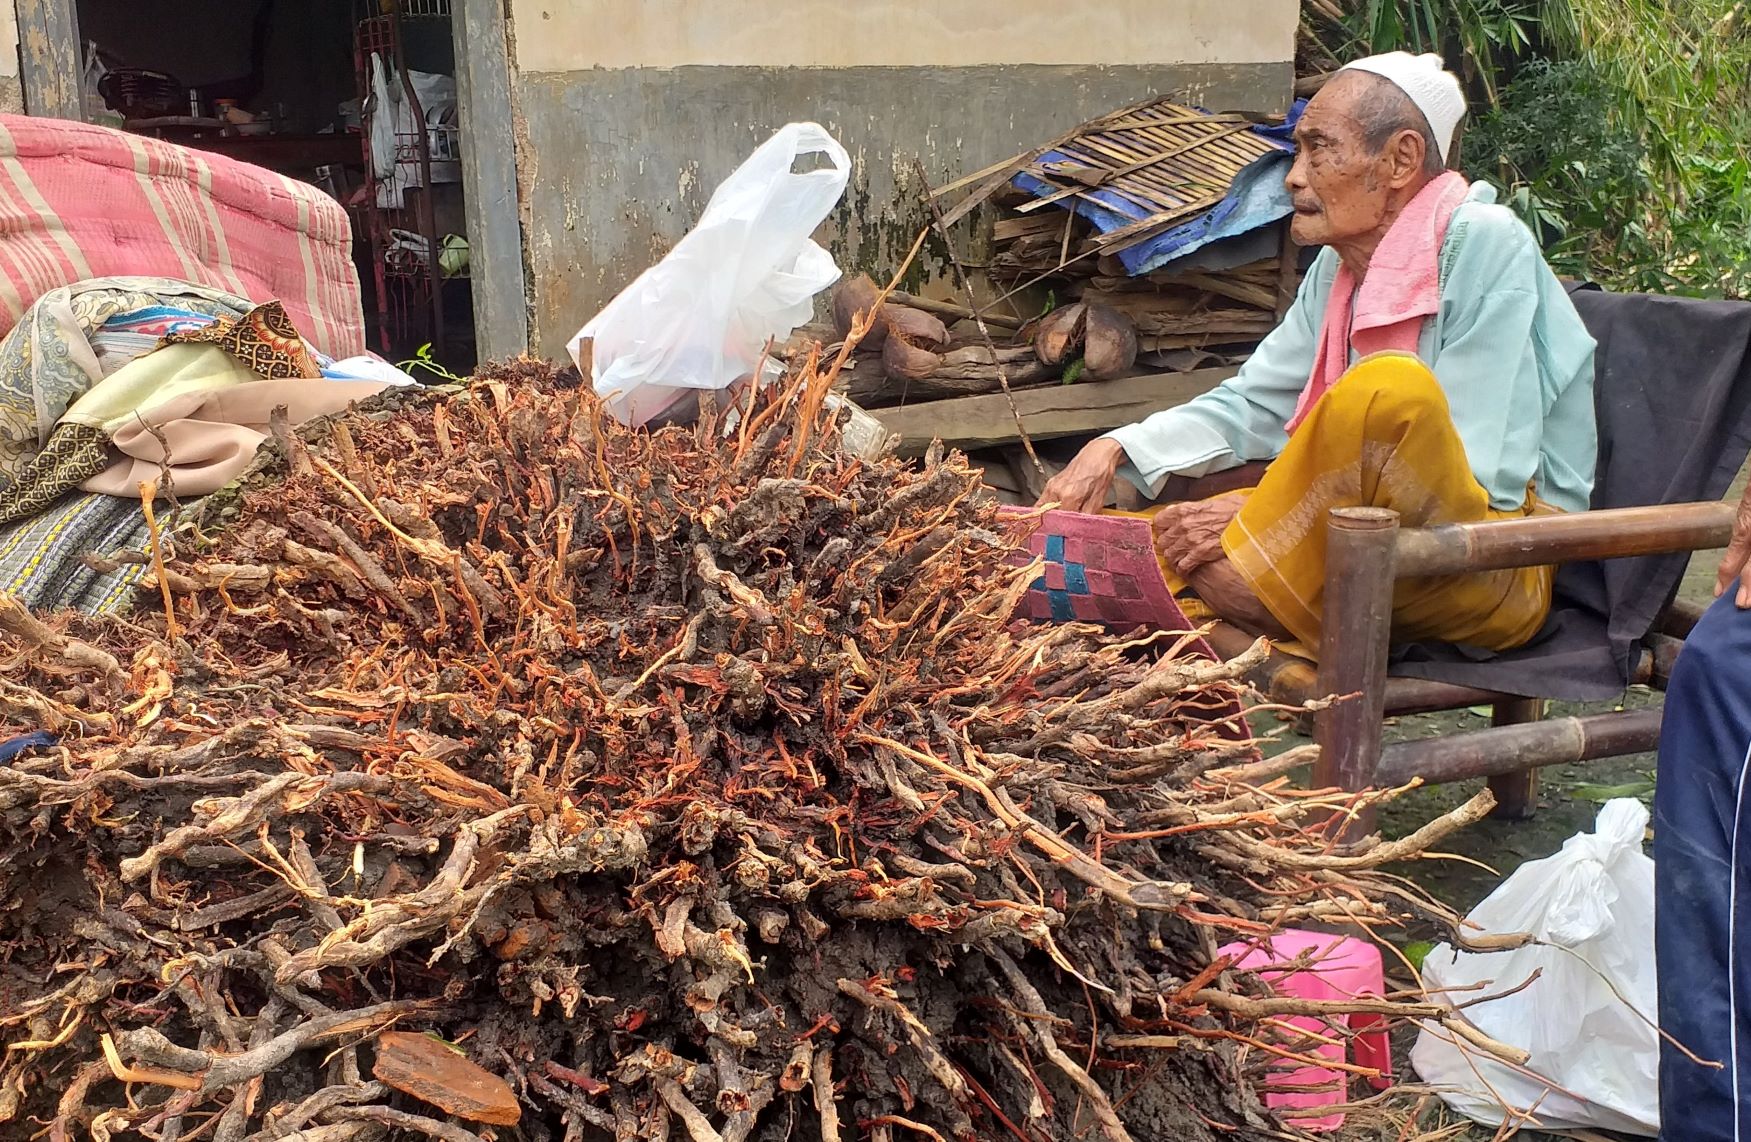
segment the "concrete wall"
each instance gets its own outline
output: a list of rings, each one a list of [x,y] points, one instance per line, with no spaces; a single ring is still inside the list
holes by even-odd
[[[1162,92],[1214,109],[1283,110],[1290,94],[1297,0],[1109,0],[1101,7],[1037,0],[668,0],[511,0],[518,178],[536,350],[554,356],[583,321],[686,232],[717,183],[777,127],[800,118],[821,122],[849,149],[854,163],[851,185],[823,237],[844,267],[893,271],[927,218],[917,196],[915,159],[937,186],[1050,139],[1089,117]]]

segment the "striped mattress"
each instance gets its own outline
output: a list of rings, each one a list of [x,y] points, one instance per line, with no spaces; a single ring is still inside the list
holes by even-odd
[[[315,188],[259,167],[108,128],[60,120],[0,115],[0,337],[12,328],[35,299],[55,288],[95,277],[159,276],[197,283],[256,301],[280,300],[309,344],[332,358],[347,358],[365,352],[365,329],[349,219],[342,205]]]

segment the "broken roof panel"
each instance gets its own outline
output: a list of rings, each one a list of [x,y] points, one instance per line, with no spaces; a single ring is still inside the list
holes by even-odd
[[[1295,112],[1286,123],[1262,125],[1240,114],[1211,114],[1158,98],[1091,120],[1048,144],[937,190],[937,197],[965,193],[943,212],[948,223],[961,218],[1011,181],[1036,197],[1018,210],[1024,215],[1050,206],[1077,211],[1095,226],[1100,254],[1117,254],[1131,273],[1143,273],[1173,256],[1181,243],[1155,241],[1226,206],[1227,215],[1245,204],[1246,218],[1228,218],[1227,233],[1240,225],[1265,225],[1288,213],[1287,193],[1272,193],[1293,150],[1288,136]],[[1236,194],[1237,183],[1249,193]]]

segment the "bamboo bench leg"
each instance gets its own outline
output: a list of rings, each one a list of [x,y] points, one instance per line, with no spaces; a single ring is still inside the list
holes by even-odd
[[[1398,514],[1389,510],[1374,508],[1333,508],[1328,519],[1327,563],[1318,680],[1321,695],[1343,699],[1315,715],[1315,739],[1322,749],[1314,771],[1316,785],[1360,792],[1373,786],[1381,754]],[[1362,812],[1344,831],[1345,839],[1356,839],[1375,830],[1374,812]]]
[[[1498,802],[1492,816],[1506,820],[1527,820],[1535,813],[1539,783],[1539,769],[1531,769],[1490,777],[1488,785]],[[1543,720],[1544,700],[1535,698],[1498,699],[1493,708],[1492,724],[1499,726],[1529,723]]]

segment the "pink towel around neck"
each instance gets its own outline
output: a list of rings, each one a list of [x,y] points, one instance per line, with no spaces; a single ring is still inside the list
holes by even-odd
[[[1349,369],[1352,348],[1358,357],[1385,351],[1416,353],[1423,320],[1437,313],[1440,299],[1439,254],[1454,210],[1464,201],[1470,186],[1463,176],[1449,170],[1425,185],[1395,220],[1371,258],[1359,290],[1352,270],[1340,261],[1329,296],[1312,371],[1286,429],[1291,435],[1322,395]]]

